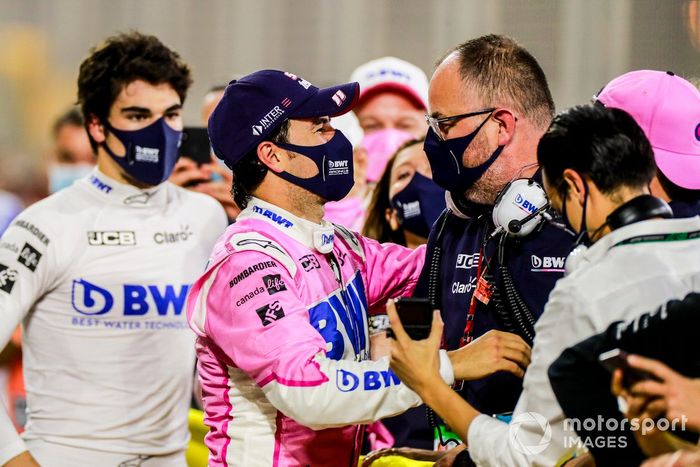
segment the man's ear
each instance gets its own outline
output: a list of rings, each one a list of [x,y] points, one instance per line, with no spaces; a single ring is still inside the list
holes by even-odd
[[[106,138],[106,134],[103,126],[100,122],[98,118],[94,114],[90,114],[87,125],[87,129],[89,133],[92,138],[96,143],[100,144],[104,142]]]
[[[269,141],[262,141],[257,148],[257,154],[260,161],[271,170],[276,173],[282,172],[286,169],[282,166],[281,158],[277,154],[282,150],[273,143]]]
[[[504,146],[508,144],[512,141],[515,131],[516,123],[517,119],[513,113],[506,109],[498,109],[490,116],[499,123],[498,144],[500,146]]]
[[[567,186],[567,199],[578,202],[582,206],[586,196],[586,180],[577,172],[568,168],[563,171],[563,179]]]

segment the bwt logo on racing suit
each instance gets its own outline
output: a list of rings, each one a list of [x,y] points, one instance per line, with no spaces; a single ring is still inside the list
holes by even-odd
[[[153,285],[144,286],[124,284],[121,289],[123,308],[122,312],[124,316],[145,316],[154,305],[159,316],[167,316],[170,309],[174,316],[179,316],[183,310],[187,293],[190,285],[179,285],[179,292],[174,285],[159,286]],[[111,311],[114,306],[114,297],[117,293],[98,286],[83,279],[77,279],[72,282],[71,300],[73,308],[79,313],[90,316],[103,315]]]
[[[537,207],[527,200],[520,194],[517,194],[514,202],[516,206],[523,210],[529,214],[533,213],[537,211]]]
[[[268,209],[264,209],[257,206],[253,206],[253,210],[255,213],[260,214],[270,219],[276,223],[286,228],[292,227],[293,223],[280,215]]]
[[[535,255],[531,255],[531,261],[532,267],[531,271],[536,272],[564,272],[565,268],[565,257],[540,257]]]
[[[366,360],[368,347],[365,334],[367,310],[368,306],[362,276],[358,273],[343,289],[338,290],[323,301],[309,309],[309,317],[311,325],[321,334],[327,344],[327,357],[337,361],[343,358],[346,353],[358,360]]]
[[[381,389],[383,387],[395,386],[400,384],[400,380],[396,374],[390,370],[384,370],[382,371],[366,371],[362,377],[363,383],[363,390],[370,391]],[[351,392],[357,389],[360,384],[360,376],[349,371],[340,369],[336,370],[336,387],[342,392]]]

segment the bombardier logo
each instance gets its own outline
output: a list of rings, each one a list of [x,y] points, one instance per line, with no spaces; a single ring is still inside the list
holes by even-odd
[[[349,161],[346,160],[342,161],[334,161],[330,160],[332,161],[328,161],[328,172],[329,176],[334,175],[345,175],[349,173]]]
[[[535,255],[531,255],[532,272],[565,272],[565,257],[540,257]]]

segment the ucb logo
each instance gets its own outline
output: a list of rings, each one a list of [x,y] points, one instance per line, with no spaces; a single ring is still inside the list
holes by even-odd
[[[515,200],[516,205],[523,208],[530,213],[534,213],[537,209],[537,207],[527,200],[521,195],[517,193]]]
[[[73,280],[71,298],[73,308],[79,313],[86,315],[104,315],[115,309],[115,294],[119,298],[122,305],[121,313],[125,316],[141,316],[146,314],[155,307],[158,316],[167,316],[171,309],[174,316],[182,314],[189,285],[181,285],[178,290],[173,285],[166,285],[162,287],[151,285],[147,286],[124,284],[118,293],[103,288],[82,279]]]
[[[131,231],[88,231],[88,244],[94,246],[131,246],[136,245],[135,232]]]
[[[531,262],[533,270],[563,271],[565,263],[565,257],[540,257],[535,255],[531,255]]]
[[[341,392],[351,392],[355,390],[359,385],[360,380],[358,376],[346,370],[338,369],[336,376],[336,384],[338,388]]]

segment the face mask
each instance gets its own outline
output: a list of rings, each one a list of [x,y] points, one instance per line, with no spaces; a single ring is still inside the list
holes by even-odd
[[[361,146],[367,150],[367,172],[366,177],[369,182],[375,183],[379,181],[386,167],[388,161],[401,145],[407,141],[413,139],[413,135],[401,130],[390,128],[373,132],[365,136],[362,141]]]
[[[584,182],[584,191],[585,189],[580,229],[576,237],[574,244],[575,247],[581,245],[590,246],[592,242],[588,234],[586,224],[586,213],[588,194],[588,187]],[[567,230],[576,233],[568,217],[566,210],[566,195],[562,202],[562,219]],[[599,229],[603,227],[602,225]]]
[[[55,193],[71,185],[76,181],[90,174],[93,169],[93,165],[80,163],[82,164],[57,164],[51,165],[48,170],[49,193]]]
[[[403,229],[427,239],[432,226],[446,207],[445,191],[430,179],[416,172],[408,185],[391,199],[391,205],[398,213],[398,218]]]
[[[275,143],[280,147],[303,155],[311,159],[317,166],[319,173],[311,178],[300,178],[287,172],[276,173],[280,177],[329,201],[338,201],[344,198],[350,191],[354,184],[353,159],[353,151],[351,142],[337,129],[334,135],[326,144],[314,146],[301,146],[285,143]]]
[[[182,132],[172,129],[165,121],[163,117],[146,127],[139,130],[127,131],[114,128],[106,121],[105,126],[123,145],[126,149],[125,157],[121,157],[115,154],[105,141],[103,146],[107,152],[128,175],[145,184],[152,185],[158,185],[169,177],[179,156],[179,148]]]
[[[446,140],[441,140],[433,130],[429,128],[424,144],[424,150],[429,160],[432,170],[434,181],[446,190],[461,194],[475,183],[488,169],[498,157],[505,146],[499,146],[485,162],[475,167],[467,168],[463,166],[462,161],[463,154],[481,129],[488,120],[488,117],[471,133],[465,136]]]

